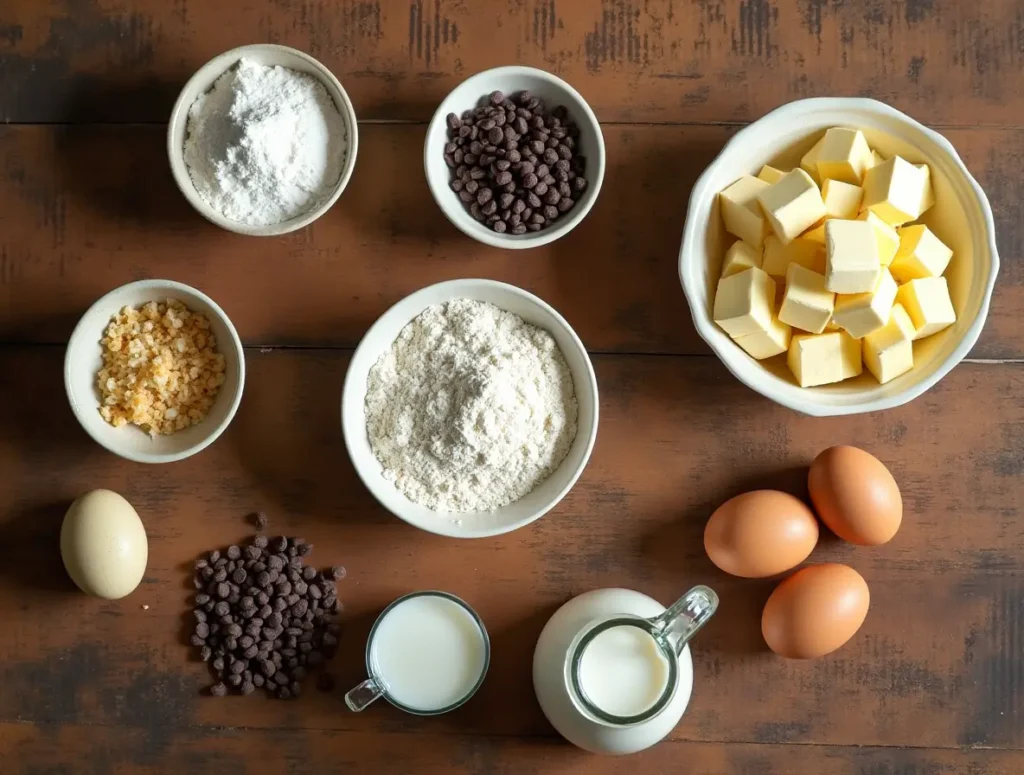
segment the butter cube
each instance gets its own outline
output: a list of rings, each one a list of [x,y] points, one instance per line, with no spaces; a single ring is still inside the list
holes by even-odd
[[[897,156],[868,169],[864,177],[864,196],[860,208],[874,211],[878,216],[891,225],[898,226],[918,218],[921,214],[923,205],[928,201],[929,174]]]
[[[802,158],[799,166],[813,178],[816,182],[820,180],[818,170],[818,161],[825,139],[823,135],[806,154]]]
[[[752,357],[759,360],[769,358],[787,351],[791,340],[791,330],[790,326],[780,321],[777,317],[773,317],[769,326],[766,330],[738,337],[734,341],[744,349]]]
[[[836,299],[832,321],[843,328],[852,337],[860,339],[885,325],[890,318],[892,308],[897,296],[898,286],[888,269],[883,269],[878,284],[872,292],[848,295],[839,295]]]
[[[753,267],[760,268],[762,264],[762,254],[745,242],[741,240],[733,243],[727,251],[723,262],[722,277],[733,275]]]
[[[859,186],[854,185],[837,180],[827,178],[822,181],[821,195],[826,207],[827,217],[845,219],[855,219],[858,214],[864,190]]]
[[[775,234],[783,244],[788,244],[826,214],[825,206],[818,187],[806,172],[800,168],[787,173],[777,182],[760,191],[758,200]]]
[[[879,253],[880,262],[883,267],[891,264],[898,250],[900,243],[900,237],[896,229],[887,223],[870,210],[865,210],[858,216],[858,220],[863,220],[871,224],[874,229]]]
[[[767,189],[770,185],[752,176],[743,176],[719,194],[722,216],[726,230],[757,249],[761,248],[767,232],[767,224],[757,202],[757,195]]]
[[[878,284],[881,268],[876,237],[872,226],[865,221],[833,219],[825,222],[826,246],[826,288],[831,291],[846,294],[864,293],[873,291]]]
[[[902,227],[899,231],[899,247],[891,266],[892,273],[901,284],[913,279],[943,276],[952,256],[952,250],[947,246],[925,225],[916,224]]]
[[[825,268],[825,255],[824,246],[815,242],[802,238],[795,239],[786,246],[777,237],[770,235],[765,240],[762,268],[770,275],[782,277],[786,275],[789,265],[795,263],[819,273],[824,274]]]
[[[757,177],[761,180],[769,184],[773,184],[783,177],[785,173],[782,171],[769,165],[764,165],[759,173]]]
[[[885,160],[876,150],[872,149],[871,153],[872,157],[872,162],[870,166],[876,166],[884,162]]]
[[[789,266],[786,276],[786,286],[782,304],[777,317],[783,322],[801,330],[819,334],[824,330],[832,315],[835,304],[835,295],[825,288],[825,276],[792,262]]]
[[[916,164],[915,166],[925,174],[926,180],[924,191],[918,217],[935,204],[935,199],[931,179],[930,169],[927,164]]]
[[[755,267],[720,279],[715,297],[713,315],[715,322],[733,338],[768,330],[773,316],[775,295],[775,281],[760,269]]]
[[[832,179],[860,186],[864,178],[865,170],[872,166],[871,150],[862,132],[858,130],[838,127],[827,129],[818,157],[817,164],[820,180]]]
[[[919,339],[935,334],[956,322],[956,314],[951,301],[946,277],[913,279],[900,287],[897,294],[897,300],[906,310],[914,326],[914,338]]]
[[[806,231],[801,235],[801,239],[811,241],[821,245],[824,249],[825,239],[825,229],[824,231],[825,218],[818,221],[814,224]]]
[[[863,360],[868,369],[882,385],[910,370],[913,366],[913,340],[915,332],[913,323],[902,305],[898,303],[893,306],[890,318],[886,325],[863,338]]]
[[[791,339],[787,360],[788,366],[801,387],[809,387],[838,382],[860,373],[862,367],[859,352],[859,344],[843,332],[795,335]]]

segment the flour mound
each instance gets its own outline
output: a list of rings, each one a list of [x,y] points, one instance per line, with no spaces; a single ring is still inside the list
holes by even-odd
[[[224,217],[248,225],[270,225],[289,220],[317,207],[330,196],[340,177],[348,152],[348,137],[345,122],[324,86],[315,77],[279,66],[266,67],[244,59],[217,79],[211,90],[201,96],[190,106],[184,157],[191,178],[200,196]]]
[[[460,299],[429,308],[411,322],[369,371],[366,412],[369,441],[387,479],[414,502],[437,511],[462,513],[494,510],[522,498],[547,478],[564,459],[577,433],[577,404],[571,372],[551,334],[489,303]]]

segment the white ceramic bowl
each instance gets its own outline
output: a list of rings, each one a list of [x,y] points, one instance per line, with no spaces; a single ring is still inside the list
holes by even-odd
[[[64,373],[65,388],[72,410],[85,431],[101,446],[126,459],[143,463],[167,463],[190,457],[213,443],[229,425],[240,403],[245,379],[245,365],[242,345],[234,326],[221,308],[205,294],[187,285],[167,280],[145,280],[126,284],[106,294],[91,306],[74,329],[66,350]],[[96,375],[102,365],[101,338],[112,316],[126,306],[136,306],[170,298],[179,300],[192,311],[206,314],[217,342],[217,351],[225,356],[226,378],[207,417],[200,423],[172,434],[152,438],[134,425],[113,428],[99,413],[100,395],[96,385]]]
[[[538,297],[512,285],[484,279],[463,279],[439,283],[417,291],[399,302],[382,315],[367,332],[354,353],[347,372],[341,399],[341,417],[345,444],[356,471],[367,488],[384,507],[409,524],[435,534],[459,538],[473,538],[499,535],[527,525],[547,513],[568,493],[586,466],[596,439],[598,423],[598,392],[596,378],[588,355],[580,339],[562,316]],[[369,371],[407,325],[428,307],[461,298],[466,298],[494,304],[550,332],[556,341],[571,371],[578,404],[577,434],[566,457],[555,471],[534,490],[518,501],[491,512],[456,514],[437,512],[411,502],[383,477],[381,466],[370,446],[366,430],[365,399]]]
[[[606,160],[604,141],[599,123],[591,108],[579,93],[565,81],[550,73],[539,69],[519,66],[506,66],[483,71],[465,80],[443,100],[428,125],[424,147],[424,167],[428,185],[435,200],[447,218],[461,231],[480,242],[500,248],[521,249],[536,247],[555,241],[569,232],[581,222],[596,201],[603,182]],[[450,171],[443,158],[444,147],[447,142],[446,115],[475,108],[496,89],[507,95],[526,90],[542,100],[550,110],[563,105],[580,129],[579,152],[587,158],[585,176],[588,181],[587,189],[571,210],[557,220],[554,226],[521,235],[500,234],[475,220],[450,186]]]
[[[298,230],[312,223],[333,206],[347,185],[354,169],[358,147],[358,130],[355,112],[347,94],[338,79],[321,63],[307,54],[289,47],[271,44],[255,44],[236,48],[219,55],[202,66],[184,86],[173,108],[168,126],[167,143],[168,157],[174,179],[186,199],[203,217],[226,230],[250,236],[275,236]],[[338,181],[332,193],[317,207],[284,222],[265,226],[253,226],[228,219],[215,210],[197,193],[184,160],[184,145],[187,134],[188,112],[197,98],[212,87],[215,81],[244,57],[264,66],[280,66],[312,75],[321,82],[333,100],[345,124],[348,136],[347,156]]]
[[[886,104],[863,98],[820,98],[795,101],[773,111],[737,133],[697,181],[691,194],[679,260],[679,273],[697,331],[736,378],[763,395],[796,411],[818,416],[853,414],[891,408],[904,404],[928,390],[965,357],[976,342],[984,325],[999,266],[992,212],[986,196],[949,142],[942,136]],[[860,377],[837,384],[803,389],[794,382],[782,357],[759,362],[750,357],[712,321],[713,298],[726,248],[732,239],[722,227],[717,194],[745,173],[756,175],[763,163],[786,168],[798,166],[801,157],[829,126],[845,126],[862,129],[870,145],[887,158],[897,154],[914,163],[926,162],[931,168],[936,204],[920,219],[953,249],[953,258],[946,275],[958,321],[944,332],[914,343],[914,369],[882,386],[866,370]]]

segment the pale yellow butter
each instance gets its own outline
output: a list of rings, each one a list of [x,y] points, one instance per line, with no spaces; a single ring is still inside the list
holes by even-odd
[[[757,201],[758,194],[768,188],[770,184],[751,176],[743,176],[719,194],[719,200],[724,224],[727,231],[757,249],[761,248],[768,229],[767,223]]]
[[[761,180],[769,184],[773,184],[782,178],[785,173],[778,169],[769,165],[764,165],[760,171],[757,177]]]
[[[726,253],[721,276],[726,277],[754,267],[760,268],[762,264],[762,253],[740,239],[731,245]]]
[[[846,331],[840,331],[841,345],[842,368],[843,380],[858,376],[863,372],[862,348],[861,341],[851,336]]]
[[[818,170],[818,161],[825,139],[823,135],[802,158],[799,166],[813,178],[816,182],[820,181]]]
[[[883,220],[893,226],[898,226],[913,220],[920,216],[923,206],[928,200],[927,189],[929,185],[929,176],[927,172],[911,164],[897,155],[881,164],[868,169],[864,177],[864,196],[860,208],[871,210]]]
[[[939,332],[956,322],[956,314],[951,301],[946,277],[913,279],[900,287],[897,294],[897,300],[906,310],[914,326],[914,339],[920,339]]]
[[[844,329],[852,337],[860,339],[885,325],[889,320],[892,308],[897,296],[898,286],[888,269],[883,269],[878,283],[874,291],[858,294],[837,296],[832,321]]]
[[[785,276],[790,264],[795,263],[823,274],[825,269],[825,253],[823,245],[801,237],[794,240],[787,245],[783,244],[776,236],[770,235],[765,240],[762,267],[768,274],[780,277]]]
[[[789,243],[826,215],[825,206],[818,188],[813,179],[802,169],[796,169],[787,173],[777,182],[760,191],[757,198],[774,233],[784,245]]]
[[[793,335],[787,357],[788,366],[801,387],[810,387],[838,382],[861,373],[861,362],[858,343],[843,332],[832,333]]]
[[[863,189],[859,186],[850,184],[842,181],[827,178],[822,181],[821,194],[826,208],[827,218],[855,219],[859,213],[861,201],[863,197]]]
[[[871,166],[876,166],[884,162],[886,160],[875,150],[873,148],[871,152],[872,160]]]
[[[824,249],[825,239],[825,234],[824,225],[827,218],[822,218],[814,224],[806,231],[801,235],[800,239],[811,241],[821,245]]]
[[[777,317],[773,317],[767,329],[735,338],[735,342],[754,358],[760,360],[772,357],[787,351],[791,340],[791,330],[790,326],[780,321]]]
[[[755,267],[719,280],[714,303],[713,320],[733,338],[768,330],[773,316],[775,300],[775,282],[768,274]]]
[[[792,262],[787,270],[785,292],[778,316],[781,321],[796,328],[813,333],[819,333],[823,331],[831,318],[835,303],[835,295],[825,288],[825,276]]]
[[[896,229],[883,220],[870,210],[865,210],[858,216],[858,220],[863,220],[872,225],[874,229],[878,248],[880,262],[882,266],[890,266],[900,246],[900,236]]]
[[[931,178],[930,167],[926,164],[916,164],[915,166],[924,173],[926,179],[918,216],[918,217],[935,204],[935,198]]]
[[[817,168],[820,180],[832,179],[860,186],[864,178],[865,170],[872,166],[871,150],[861,130],[838,127],[827,129],[817,160]]]
[[[913,279],[943,276],[952,256],[952,250],[947,246],[925,225],[916,224],[900,227],[899,232],[899,247],[891,266],[891,271],[898,282],[905,283]]]
[[[826,288],[833,292],[847,294],[872,292],[878,283],[881,268],[876,237],[872,226],[865,221],[855,220],[832,219],[825,222],[826,248]]]
[[[915,333],[914,325],[903,306],[898,303],[893,306],[890,318],[886,325],[862,339],[864,364],[880,383],[884,384],[905,373],[913,367],[913,340]]]

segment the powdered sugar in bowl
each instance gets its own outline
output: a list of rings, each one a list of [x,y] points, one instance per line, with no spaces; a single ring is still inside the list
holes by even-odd
[[[513,286],[491,280],[469,279],[445,282],[422,289],[393,306],[369,329],[351,359],[342,396],[342,424],[346,446],[360,479],[383,506],[408,523],[436,534],[464,538],[500,535],[528,524],[548,512],[569,492],[587,464],[596,436],[598,421],[597,383],[589,357],[572,328],[556,311],[534,295]],[[472,341],[474,351],[495,353],[496,359],[464,358],[451,347],[460,339]],[[416,352],[429,352],[434,364],[416,365]],[[389,405],[388,394],[396,389],[405,393]],[[445,492],[446,478],[458,492]],[[509,475],[502,470],[502,460],[508,460]],[[501,341],[490,341],[497,331]]]
[[[222,228],[245,235],[270,236],[296,231],[315,221],[335,203],[351,178],[357,153],[358,133],[355,113],[344,89],[331,72],[313,57],[285,46],[260,44],[236,48],[209,61],[187,83],[174,106],[168,130],[168,154],[175,181],[186,198],[201,215]]]

